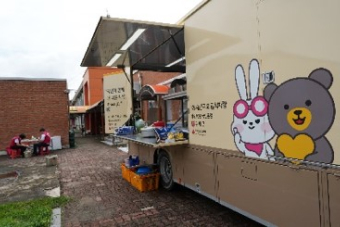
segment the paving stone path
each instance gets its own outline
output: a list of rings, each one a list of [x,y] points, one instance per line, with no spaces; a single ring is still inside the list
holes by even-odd
[[[169,192],[162,189],[155,191],[141,193],[121,177],[120,164],[127,154],[113,147],[108,146],[93,138],[76,138],[77,147],[74,149],[63,150],[58,153],[59,163],[58,167],[61,190],[61,194],[72,198],[72,202],[62,209],[62,226],[68,227],[85,226],[117,226],[259,226],[258,224],[186,188],[179,186],[173,191]]]

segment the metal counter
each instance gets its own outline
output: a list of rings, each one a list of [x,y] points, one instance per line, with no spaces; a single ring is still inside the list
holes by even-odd
[[[157,148],[173,146],[184,145],[188,144],[189,142],[188,140],[172,142],[167,142],[169,143],[163,142],[157,143],[156,140],[156,138],[150,137],[152,138],[147,138],[143,137],[139,134],[134,134],[136,135],[116,135],[113,137],[117,138],[134,142],[135,143],[148,146],[153,146],[151,147]]]

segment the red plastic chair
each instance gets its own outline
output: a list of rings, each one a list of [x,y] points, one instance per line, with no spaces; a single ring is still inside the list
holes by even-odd
[[[50,153],[49,151],[49,147],[47,146],[41,146],[39,150],[40,155],[46,155]]]
[[[6,149],[8,156],[12,159],[16,158],[21,157],[21,150],[19,149],[12,149],[9,147],[6,148]]]

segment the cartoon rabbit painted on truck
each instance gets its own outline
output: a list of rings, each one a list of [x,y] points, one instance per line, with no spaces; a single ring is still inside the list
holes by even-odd
[[[235,79],[240,99],[236,101],[233,107],[233,121],[231,125],[231,130],[233,134],[235,144],[238,150],[248,157],[259,158],[269,160],[274,160],[273,156],[274,154],[273,150],[268,142],[273,138],[275,134],[268,120],[268,103],[264,97],[258,95],[260,75],[259,62],[254,58],[249,64],[249,95],[248,97],[245,74],[242,65],[238,65],[235,70]]]

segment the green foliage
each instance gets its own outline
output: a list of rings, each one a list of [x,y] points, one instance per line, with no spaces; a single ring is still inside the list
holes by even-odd
[[[51,225],[52,209],[65,205],[70,199],[64,196],[56,198],[46,197],[41,199],[33,200],[22,202],[16,202],[4,204],[0,205],[0,226],[3,227],[47,227]]]

